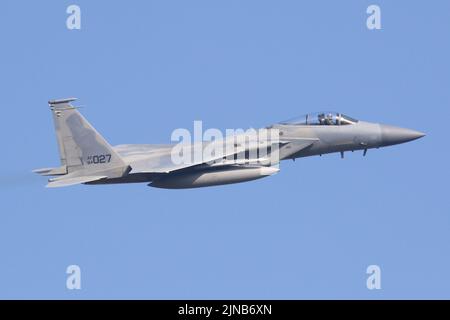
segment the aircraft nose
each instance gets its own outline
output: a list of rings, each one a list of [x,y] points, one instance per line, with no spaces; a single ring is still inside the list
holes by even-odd
[[[409,129],[398,127],[387,125],[380,125],[381,128],[382,142],[385,145],[391,145],[403,143],[421,138],[426,135],[421,132]]]

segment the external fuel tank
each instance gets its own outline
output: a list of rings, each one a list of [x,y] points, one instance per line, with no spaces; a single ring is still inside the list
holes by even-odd
[[[234,167],[230,167],[222,169],[217,169],[210,171],[203,171],[179,174],[169,174],[169,175],[153,181],[148,185],[150,186],[160,188],[173,189],[194,188],[218,185],[236,183],[254,180],[266,177],[274,174],[278,172],[280,168],[274,167],[255,166],[253,167],[241,167],[238,166]]]

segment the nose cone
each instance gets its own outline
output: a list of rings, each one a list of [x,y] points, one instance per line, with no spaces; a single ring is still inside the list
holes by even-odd
[[[421,138],[426,135],[421,132],[409,129],[392,126],[386,125],[380,125],[381,129],[382,141],[383,145],[393,145],[403,143]]]

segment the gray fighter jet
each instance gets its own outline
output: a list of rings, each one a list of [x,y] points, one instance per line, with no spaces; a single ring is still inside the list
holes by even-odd
[[[339,152],[343,158],[345,151],[362,150],[365,157],[368,149],[383,147],[407,142],[423,137],[424,133],[412,130],[381,124],[360,121],[337,112],[321,112],[277,123],[265,128],[270,134],[261,139],[260,128],[257,132],[258,139],[252,144],[242,142],[237,135],[203,143],[196,142],[184,144],[154,145],[131,144],[112,146],[92,127],[71,103],[75,98],[49,101],[54,121],[61,163],[59,167],[33,170],[38,174],[51,177],[47,187],[60,187],[78,184],[103,184],[144,182],[153,187],[175,189],[211,186],[249,181],[273,175],[279,171],[278,163],[282,160]],[[201,156],[189,157],[190,161],[174,161],[174,155],[193,154],[200,149]],[[215,152],[204,153],[207,149]],[[254,139],[246,137],[247,141]],[[262,153],[262,144],[265,149]]]

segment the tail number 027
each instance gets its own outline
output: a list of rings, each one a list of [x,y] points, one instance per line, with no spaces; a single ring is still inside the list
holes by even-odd
[[[96,155],[88,156],[87,159],[87,164],[100,164],[109,163],[111,160],[111,154],[103,154],[101,155]]]

